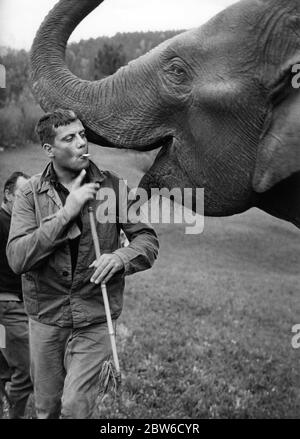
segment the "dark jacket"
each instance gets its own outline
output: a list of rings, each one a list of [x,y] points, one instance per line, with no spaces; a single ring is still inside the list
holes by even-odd
[[[8,263],[5,249],[7,244],[11,220],[11,216],[5,209],[1,207],[0,210],[0,301],[1,297],[8,293],[14,295],[17,299],[22,300],[22,293],[21,276],[14,273],[11,269]]]
[[[100,286],[89,281],[95,269],[87,267],[96,259],[91,233],[87,203],[81,211],[82,232],[75,221],[71,221],[56,191],[48,178],[50,164],[43,173],[32,177],[17,194],[12,215],[11,227],[7,247],[7,255],[10,266],[17,273],[24,273],[22,277],[23,293],[26,310],[30,317],[43,323],[65,327],[69,326],[80,327],[95,323],[106,321],[105,313]],[[116,208],[116,222],[101,223],[96,220],[97,233],[99,237],[101,253],[117,253],[123,261],[125,269],[115,274],[107,284],[108,295],[110,303],[112,318],[117,318],[121,313],[123,302],[124,280],[125,275],[150,268],[154,262],[158,251],[158,240],[153,228],[144,223],[119,222],[125,215]],[[119,206],[119,185],[126,184],[115,175],[108,171],[101,171],[91,162],[87,172],[89,181],[99,181],[101,186],[93,203],[94,210],[99,216],[100,193],[107,188],[112,188],[116,196],[116,206]],[[77,263],[73,277],[69,240],[76,237],[80,235]],[[131,244],[127,247],[120,248],[119,232],[122,227]]]

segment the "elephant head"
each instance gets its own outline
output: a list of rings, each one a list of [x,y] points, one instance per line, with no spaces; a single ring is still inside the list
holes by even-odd
[[[92,82],[79,79],[68,70],[64,60],[67,41],[73,30],[83,18],[100,4],[102,0],[60,0],[43,22],[35,38],[31,53],[32,87],[44,110],[50,110],[60,106],[75,109],[86,126],[89,140],[103,146],[148,151],[161,148],[153,164],[141,180],[140,185],[150,191],[150,187],[182,188],[204,187],[205,191],[205,214],[213,216],[230,215],[257,206],[279,217],[287,219],[300,227],[300,203],[295,202],[300,193],[300,91],[292,87],[292,67],[300,61],[300,4],[298,0],[247,0],[241,1],[224,10],[201,27],[187,31],[161,44],[151,51],[118,70],[114,75]]]

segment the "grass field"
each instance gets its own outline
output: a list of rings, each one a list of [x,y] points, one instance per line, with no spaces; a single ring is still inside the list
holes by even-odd
[[[183,225],[156,225],[160,240],[160,256],[153,269],[128,277],[124,310],[119,321],[117,342],[123,376],[122,399],[115,401],[109,395],[99,404],[99,417],[114,418],[300,418],[300,350],[293,349],[291,343],[293,325],[300,322],[300,286],[299,277],[300,247],[299,230],[289,224],[254,209],[244,214],[222,219],[205,218],[204,233],[194,236],[185,234]],[[23,170],[31,174],[40,171],[46,162],[40,147],[32,146],[22,150],[17,149],[0,153],[0,183],[14,170]],[[95,163],[109,165],[109,156],[101,157],[95,149]],[[115,167],[126,165],[125,161],[114,163]],[[29,406],[28,417],[33,416],[33,410]]]

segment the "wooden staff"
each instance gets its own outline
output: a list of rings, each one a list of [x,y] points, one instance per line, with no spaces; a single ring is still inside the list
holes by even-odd
[[[108,326],[108,330],[110,337],[114,363],[116,372],[116,378],[118,382],[121,376],[119,363],[116,346],[115,333],[113,327],[111,316],[110,307],[108,299],[107,290],[105,282],[101,282],[101,288],[104,304],[107,321]],[[93,206],[89,206],[88,210],[89,212],[90,224],[96,257],[97,261],[101,255],[99,241],[96,229]]]

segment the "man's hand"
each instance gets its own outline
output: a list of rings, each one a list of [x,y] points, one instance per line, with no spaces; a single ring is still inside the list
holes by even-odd
[[[72,188],[68,196],[64,207],[67,212],[72,219],[78,215],[81,209],[87,201],[92,200],[96,194],[99,188],[99,183],[88,183],[81,186],[81,184],[87,172],[83,169],[79,175],[75,180],[72,186]]]
[[[102,282],[106,283],[115,273],[123,268],[124,264],[122,260],[118,255],[114,254],[102,254],[99,259],[94,261],[89,267],[90,268],[95,267],[96,269],[94,273],[91,278],[91,282],[98,284]]]

